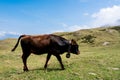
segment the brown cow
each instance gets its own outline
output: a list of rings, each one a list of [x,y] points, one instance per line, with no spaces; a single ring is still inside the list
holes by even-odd
[[[69,58],[70,57],[70,53],[77,54],[79,54],[80,53],[78,49],[78,45],[75,40],[73,40],[69,41],[62,37],[56,35],[50,34],[46,35],[40,35],[36,36],[26,35],[22,35],[19,37],[17,42],[15,46],[11,51],[15,51],[15,50],[18,45],[20,40],[21,40],[21,45],[23,53],[22,58],[24,66],[23,69],[24,71],[28,71],[28,68],[26,62],[27,64],[27,59],[30,54],[33,53],[38,55],[46,53],[48,54],[47,57],[46,62],[44,66],[45,70],[47,68],[47,64],[51,56],[52,55],[56,56],[56,57],[60,63],[61,65],[62,70],[64,70],[65,69],[63,63],[62,65],[62,60],[60,56],[60,54],[64,54],[62,53],[67,52],[69,53],[65,56]]]

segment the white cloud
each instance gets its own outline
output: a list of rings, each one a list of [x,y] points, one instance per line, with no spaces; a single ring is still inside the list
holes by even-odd
[[[99,10],[99,12],[94,13],[92,16],[93,19],[94,17],[94,20],[92,24],[95,26],[99,26],[108,25],[120,25],[120,23],[118,22],[120,19],[120,6],[114,5],[114,6],[106,8],[103,8]]]
[[[68,29],[70,31],[76,31],[82,29],[86,29],[90,28],[86,25],[71,25],[73,26],[69,26]]]
[[[52,33],[63,32],[65,31],[62,30],[54,30],[49,33]]]
[[[64,23],[59,23],[64,27],[68,27],[68,25]]]
[[[0,38],[5,37],[7,35],[5,34],[16,35],[21,35],[21,34],[16,32],[12,32],[0,31]]]
[[[5,35],[6,32],[5,31],[0,31],[0,37],[6,36]]]
[[[84,16],[88,16],[90,14],[88,13],[83,13]]]
[[[62,27],[63,25],[63,30],[58,30],[63,32],[64,31],[76,31],[82,29],[86,29],[91,28],[89,26],[85,25],[76,25],[78,24],[72,25],[68,25],[64,23],[61,23]]]
[[[8,34],[17,35],[22,35],[20,33],[14,32],[8,32]]]
[[[82,24],[84,25],[73,24],[75,25],[69,25],[65,23],[60,23],[60,25],[62,25],[61,29],[59,30],[54,31],[57,32],[61,32],[72,31],[76,31],[82,29],[86,29],[98,27],[108,25],[120,25],[120,5],[113,5],[115,6],[100,9],[98,12],[92,14],[92,19],[94,20],[90,21],[87,25]],[[83,13],[84,16],[90,16],[90,14],[88,13]]]

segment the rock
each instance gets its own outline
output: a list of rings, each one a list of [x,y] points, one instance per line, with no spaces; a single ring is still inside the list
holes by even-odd
[[[96,75],[98,74],[91,72],[88,73],[88,74],[96,76],[94,75]]]
[[[109,45],[109,42],[104,42],[103,44],[104,46]]]
[[[119,70],[119,68],[112,68],[112,70]]]

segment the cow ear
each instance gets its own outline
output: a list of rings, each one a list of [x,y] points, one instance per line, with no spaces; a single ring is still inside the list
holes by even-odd
[[[73,45],[77,43],[76,42],[74,39],[72,39],[68,42]]]
[[[70,39],[69,42],[70,45],[72,43]]]

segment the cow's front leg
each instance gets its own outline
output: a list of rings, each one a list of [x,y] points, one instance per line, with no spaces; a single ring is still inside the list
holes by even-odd
[[[63,64],[62,61],[61,56],[59,55],[55,55],[59,62],[61,66],[62,70],[64,70],[65,69]]]
[[[44,66],[45,69],[47,69],[47,65],[49,60],[50,60],[51,54],[48,53],[46,60],[46,62]]]

